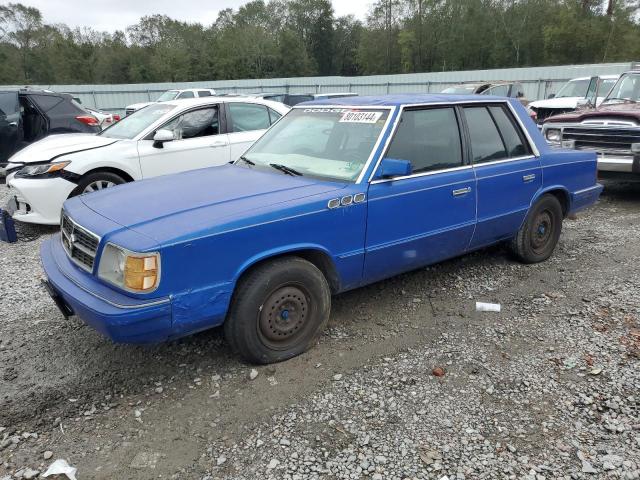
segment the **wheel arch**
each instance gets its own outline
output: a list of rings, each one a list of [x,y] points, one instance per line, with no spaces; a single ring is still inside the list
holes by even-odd
[[[560,203],[562,208],[563,218],[566,218],[571,210],[571,196],[569,192],[566,187],[559,185],[553,185],[539,191],[533,199],[531,203],[530,210],[540,198],[546,194],[550,194],[556,197]]]
[[[135,180],[129,173],[122,169],[114,167],[106,166],[100,166],[102,167],[97,167],[87,171],[77,177],[80,178],[85,177],[92,174],[102,172],[107,172],[115,174],[121,176],[127,183]]]
[[[308,261],[318,268],[324,275],[329,285],[332,294],[340,291],[341,282],[339,273],[333,260],[328,250],[318,245],[297,245],[279,249],[263,252],[253,257],[243,264],[235,276],[234,285],[236,285],[250,272],[259,266],[276,259],[291,257],[297,257],[302,258]]]

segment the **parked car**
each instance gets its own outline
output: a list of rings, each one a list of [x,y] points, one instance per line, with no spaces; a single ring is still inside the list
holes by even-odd
[[[619,75],[602,75],[604,76],[583,77],[570,80],[561,87],[556,94],[551,94],[547,99],[531,102],[528,106],[532,117],[537,123],[541,124],[548,118],[554,115],[571,112],[580,106],[588,104],[595,105],[599,105],[614,85],[619,77]]]
[[[70,95],[41,90],[25,89],[0,90],[0,175],[5,176],[8,160],[14,153],[50,134],[73,133],[95,133],[100,131],[98,120],[73,100]]]
[[[295,107],[232,165],[161,177],[71,199],[64,204],[61,234],[44,242],[41,252],[48,290],[65,315],[74,314],[116,342],[142,343],[163,341],[224,324],[226,338],[234,350],[253,363],[278,362],[299,354],[312,346],[328,321],[332,295],[499,242],[508,241],[517,257],[526,264],[544,261],[552,254],[560,236],[563,218],[596,202],[602,187],[596,183],[596,158],[594,152],[556,152],[548,146],[518,100],[492,97],[428,95],[396,95],[322,100]]]
[[[601,178],[616,179],[628,181],[640,181],[640,69],[622,75],[598,107],[578,110],[574,112],[550,117],[545,122],[542,127],[545,138],[552,146],[570,148],[582,151],[589,151],[598,153],[598,173]]]
[[[274,93],[264,93],[252,94],[252,96],[269,100],[281,102],[289,106],[294,106],[300,103],[315,100],[333,98],[341,98],[351,96],[357,96],[357,93],[349,92],[351,93],[333,93],[311,94],[296,94]]]
[[[136,111],[155,103],[170,101],[180,99],[207,97],[217,95],[214,89],[196,88],[194,89],[177,89],[169,90],[163,93],[157,98],[155,102],[143,102],[129,105],[125,107],[125,115],[129,115]]]
[[[11,195],[8,210],[16,221],[45,224],[59,224],[62,203],[69,197],[107,188],[130,181],[209,166],[221,165],[237,158],[273,123],[290,109],[282,104],[258,99],[230,97],[208,97],[159,103],[134,113],[97,135],[56,135],[48,137],[26,148],[12,157],[8,168],[11,172],[7,179]]]
[[[477,94],[515,98],[519,99],[520,103],[526,106],[530,102],[525,98],[524,89],[521,83],[517,82],[480,82],[478,83],[465,83],[446,88],[441,92],[445,94],[464,94],[462,95]]]
[[[100,127],[103,130],[107,128],[113,124],[121,119],[120,115],[102,111],[87,107],[83,107],[98,120]]]

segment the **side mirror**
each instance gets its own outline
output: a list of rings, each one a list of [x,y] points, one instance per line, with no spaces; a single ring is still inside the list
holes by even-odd
[[[154,134],[153,141],[154,141],[153,146],[156,148],[163,148],[163,144],[166,142],[173,141],[174,139],[174,135],[172,131],[164,129],[160,129]]]
[[[410,161],[401,159],[383,158],[376,174],[375,178],[378,179],[400,177],[410,175],[412,172],[412,167]]]
[[[550,94],[549,94],[547,98],[550,99],[551,99],[555,98],[556,94],[552,93]]]

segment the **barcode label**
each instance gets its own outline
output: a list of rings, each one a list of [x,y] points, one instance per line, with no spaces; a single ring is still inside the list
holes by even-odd
[[[339,122],[342,123],[360,123],[373,124],[377,122],[381,117],[383,113],[381,112],[366,112],[350,111],[345,113],[344,113]]]

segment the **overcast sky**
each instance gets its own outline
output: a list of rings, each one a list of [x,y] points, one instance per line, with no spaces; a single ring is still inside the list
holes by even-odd
[[[38,8],[42,12],[45,23],[64,23],[71,27],[82,26],[90,26],[96,30],[113,31],[117,29],[123,29],[137,22],[141,16],[155,14],[165,14],[175,19],[206,24],[214,23],[219,11],[225,8],[237,8],[248,1],[244,0],[108,0],[22,0],[20,3]],[[332,0],[335,12],[337,16],[352,14],[363,20],[373,0]]]

